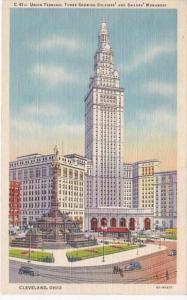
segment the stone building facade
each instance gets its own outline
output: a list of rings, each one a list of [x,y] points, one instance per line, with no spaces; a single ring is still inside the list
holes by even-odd
[[[21,226],[27,225],[39,218],[44,214],[48,212],[51,206],[52,195],[53,191],[53,177],[52,166],[54,158],[54,154],[46,155],[33,154],[19,157],[14,161],[10,162],[9,167],[9,172],[10,182],[15,180],[20,183],[20,214]],[[61,169],[61,173],[58,180],[58,196],[59,206],[61,211],[70,215],[74,219],[80,221],[83,228],[84,224],[84,178],[86,170],[86,159],[75,154],[65,156],[57,154]]]

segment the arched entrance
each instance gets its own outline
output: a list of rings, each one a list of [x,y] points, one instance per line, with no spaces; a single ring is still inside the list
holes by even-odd
[[[97,219],[96,218],[92,218],[91,221],[91,230],[92,230],[96,231],[97,229]]]
[[[129,223],[129,230],[130,230],[134,231],[135,229],[135,219],[134,218],[130,218]]]
[[[126,227],[126,219],[125,218],[121,218],[120,221],[119,226],[122,227]]]
[[[113,217],[110,221],[110,226],[112,227],[116,227],[116,219],[114,218]]]
[[[106,218],[102,218],[101,221],[101,226],[107,226],[107,219]]]
[[[151,222],[149,218],[146,218],[144,221],[144,226],[145,230],[150,230],[151,228]]]

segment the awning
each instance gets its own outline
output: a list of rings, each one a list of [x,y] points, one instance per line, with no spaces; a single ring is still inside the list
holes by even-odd
[[[127,233],[129,232],[128,228],[122,227],[110,227],[103,230],[103,228],[99,227],[101,228],[95,228],[97,229],[94,231],[98,232],[104,232],[102,231],[109,233]]]

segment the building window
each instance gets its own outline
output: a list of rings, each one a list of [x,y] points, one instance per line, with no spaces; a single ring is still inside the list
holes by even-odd
[[[80,180],[83,180],[83,172],[80,172]]]
[[[63,168],[63,177],[67,177],[67,168]]]
[[[49,170],[49,176],[52,176],[53,174],[53,169],[50,165]]]
[[[42,177],[45,177],[46,175],[46,167],[42,167]]]
[[[33,178],[34,176],[34,169],[30,169],[29,172],[30,170],[30,178]]]
[[[36,177],[40,177],[41,173],[40,175],[40,169],[38,167],[36,170]]]
[[[69,169],[69,177],[72,178],[73,178],[73,170],[71,169]]]
[[[28,170],[24,170],[24,179],[27,179],[28,177]]]
[[[19,170],[18,173],[18,180],[21,180],[22,178],[22,170]]]

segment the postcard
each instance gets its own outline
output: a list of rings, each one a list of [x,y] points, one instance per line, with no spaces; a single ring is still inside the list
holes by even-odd
[[[186,198],[187,194],[186,149],[187,144],[186,119],[187,108],[185,83],[187,66],[186,43],[187,24],[186,1],[146,1],[108,0],[104,1],[86,0],[75,1],[55,0],[51,1],[37,0],[13,0],[3,2],[3,39],[2,164],[2,293],[18,294],[186,294]]]

